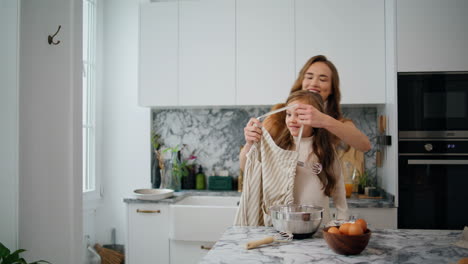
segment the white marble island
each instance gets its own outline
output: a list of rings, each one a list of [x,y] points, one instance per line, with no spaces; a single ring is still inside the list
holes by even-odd
[[[317,232],[313,238],[282,243],[278,242],[255,249],[245,250],[245,244],[249,241],[256,240],[276,233],[272,227],[230,227],[226,231],[206,256],[201,260],[200,264],[223,263],[260,263],[369,263],[455,263],[460,259],[468,256],[468,249],[458,247],[452,244],[461,239],[462,231],[434,230],[395,230],[389,229],[373,230],[372,236],[367,247],[360,255],[350,256],[338,255],[331,250],[321,236],[321,231]]]

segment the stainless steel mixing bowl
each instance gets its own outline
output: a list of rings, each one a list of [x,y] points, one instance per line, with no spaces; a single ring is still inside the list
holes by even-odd
[[[294,238],[306,238],[311,236],[317,231],[321,224],[323,217],[323,213],[324,209],[318,206],[304,205],[291,204],[289,205],[277,205],[270,207],[270,213],[272,222],[274,227],[277,231],[291,233],[294,235]]]

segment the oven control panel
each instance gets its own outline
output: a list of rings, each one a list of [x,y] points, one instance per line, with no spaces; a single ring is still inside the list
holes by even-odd
[[[468,140],[423,140],[420,139],[416,140],[399,140],[399,154],[444,154],[459,155],[466,154],[468,157]]]

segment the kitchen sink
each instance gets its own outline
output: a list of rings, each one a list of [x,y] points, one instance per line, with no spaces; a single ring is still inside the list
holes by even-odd
[[[240,196],[189,196],[171,206],[171,219],[172,225],[169,237],[173,240],[194,241],[217,241],[225,230],[229,227],[233,225],[235,215],[237,211]]]

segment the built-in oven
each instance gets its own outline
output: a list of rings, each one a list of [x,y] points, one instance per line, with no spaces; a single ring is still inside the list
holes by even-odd
[[[421,72],[417,73],[398,73],[398,114],[399,112],[398,125],[400,131],[468,131],[468,72]]]
[[[398,73],[398,143],[399,149],[398,188],[398,228],[445,229],[461,229],[468,224],[468,72],[429,72],[409,73]]]
[[[398,217],[398,228],[421,229],[452,229],[461,230],[468,225],[468,139],[462,138],[443,139],[419,138],[399,138],[399,173],[398,180],[399,184],[398,191],[399,198]]]

